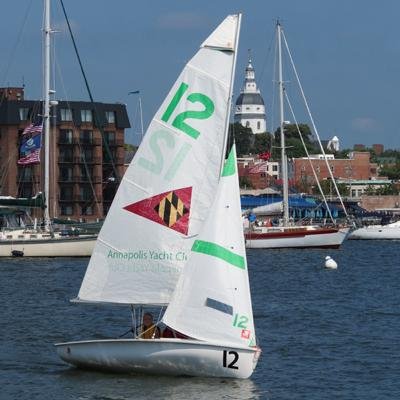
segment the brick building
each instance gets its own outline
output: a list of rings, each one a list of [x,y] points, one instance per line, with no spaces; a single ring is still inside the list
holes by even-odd
[[[263,189],[270,186],[272,184],[279,178],[280,170],[280,162],[264,161],[254,157],[243,157],[238,159],[238,173],[240,178],[244,178],[249,184],[251,188],[256,189]]]
[[[116,174],[121,178],[124,172],[124,130],[130,126],[125,106],[121,104],[97,103],[74,101],[59,101],[57,105],[53,104],[51,108],[50,155],[50,187],[49,210],[51,217],[92,220],[104,217],[110,206],[118,185]],[[23,88],[0,88],[0,195],[29,197],[44,189],[42,183],[44,155],[42,155],[40,164],[25,166],[17,166],[22,131],[41,114],[42,103],[38,100],[25,100]],[[103,127],[104,138],[95,123],[95,113],[96,111],[97,121]]]
[[[330,159],[328,162],[335,179],[356,180],[365,180],[376,179],[378,173],[377,168],[378,168],[377,164],[370,162],[370,153],[353,151],[349,156],[349,159]],[[306,158],[296,158],[292,160],[293,168],[293,179],[295,184],[300,191],[311,193],[313,184],[315,186],[315,180],[309,160]],[[331,177],[327,168],[325,159],[312,159],[312,164],[320,181]]]

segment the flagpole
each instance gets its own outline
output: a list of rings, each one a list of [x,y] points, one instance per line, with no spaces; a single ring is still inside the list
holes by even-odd
[[[50,107],[50,50],[51,43],[50,42],[51,29],[50,22],[50,0],[45,0],[44,37],[44,87],[43,122],[45,145],[44,149],[45,153],[44,180],[45,207],[44,214],[45,229],[50,230],[49,200],[49,186],[50,176],[49,172],[50,166]]]
[[[141,140],[143,140],[144,132],[143,121],[142,104],[141,99],[140,90],[136,90],[128,93],[128,96],[137,94],[139,95],[138,102],[140,116],[141,132]],[[136,118],[136,115],[135,116]]]

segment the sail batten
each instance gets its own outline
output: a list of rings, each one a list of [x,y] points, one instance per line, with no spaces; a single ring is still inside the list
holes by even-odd
[[[86,302],[105,302],[123,304],[165,304],[169,302],[181,272],[186,263],[193,243],[205,221],[216,194],[220,177],[220,164],[226,142],[229,102],[235,58],[234,52],[226,52],[219,49],[202,46],[185,67],[151,122],[143,140],[119,187],[102,228],[78,295],[79,299]],[[228,16],[204,43],[215,44],[231,41],[235,45],[239,16]]]

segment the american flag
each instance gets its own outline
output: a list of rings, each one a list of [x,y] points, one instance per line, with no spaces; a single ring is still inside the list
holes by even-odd
[[[42,122],[38,122],[40,123],[33,123],[26,127],[22,133],[22,135],[32,134],[33,135],[42,133],[42,126],[43,128]]]
[[[17,161],[18,165],[26,165],[40,163],[40,149],[37,149],[22,157]]]

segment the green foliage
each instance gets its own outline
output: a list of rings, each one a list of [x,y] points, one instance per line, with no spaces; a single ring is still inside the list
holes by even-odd
[[[386,185],[378,188],[375,190],[375,194],[378,195],[398,195],[399,193],[399,191],[394,184],[389,184],[391,185]]]
[[[240,188],[251,189],[253,189],[254,188],[251,182],[248,177],[244,176],[240,176],[242,177],[239,177],[239,184]]]
[[[236,145],[238,157],[247,154],[257,154],[269,151],[271,143],[271,135],[267,132],[259,134],[253,134],[250,128],[244,127],[240,123],[230,124],[230,139],[234,137]]]
[[[334,184],[331,179],[325,179],[320,181],[320,185],[323,193],[325,194],[323,195],[333,195],[333,196],[337,195]],[[336,183],[337,187],[341,196],[349,196],[350,192],[350,189],[346,184],[342,183]],[[320,194],[317,184],[313,189],[314,194]]]
[[[136,151],[138,148],[139,147],[132,144],[126,143],[124,143],[124,149],[127,151]]]
[[[271,139],[271,134],[270,134],[266,132],[264,133],[260,133],[256,135],[254,135],[254,142],[252,147],[251,148],[251,152],[254,154],[259,154],[263,153],[267,151],[270,151],[271,143],[272,137]]]
[[[394,180],[399,180],[400,178],[400,163],[397,163],[395,166],[385,165],[381,168],[380,167],[379,174],[381,176],[387,176],[389,179]]]
[[[338,159],[349,159],[349,154],[354,150],[348,149],[344,149],[335,153],[335,158]]]
[[[300,138],[297,128],[296,124],[286,124],[285,127],[285,139],[286,153],[289,159],[290,158],[306,157],[306,152]],[[311,154],[320,152],[319,144],[313,140],[312,132],[307,124],[299,124],[299,129],[303,138],[305,144],[309,153]],[[280,142],[281,138],[280,131],[279,127],[275,132],[273,145],[277,148],[279,148],[281,144]],[[278,159],[282,158],[279,150],[274,152],[274,159]]]

